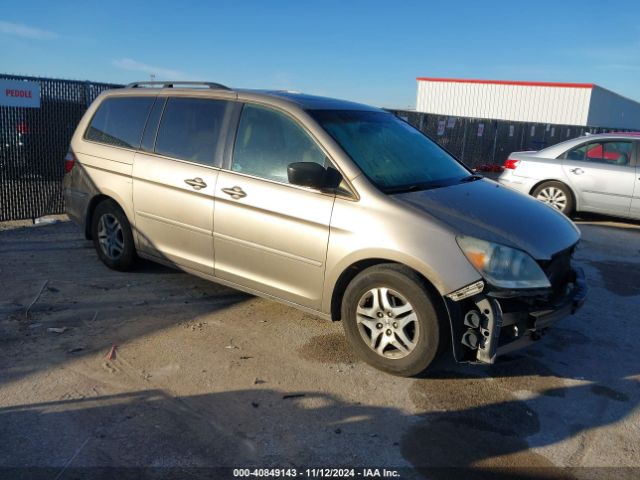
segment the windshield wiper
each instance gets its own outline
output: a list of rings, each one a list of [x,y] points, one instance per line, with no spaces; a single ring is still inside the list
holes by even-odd
[[[460,183],[466,183],[478,180],[484,178],[483,176],[476,174],[472,174],[472,175],[465,177],[460,180]]]
[[[420,183],[388,187],[383,189],[384,193],[391,194],[400,193],[404,193],[434,189],[451,186],[459,182],[469,182],[484,178],[484,177],[475,174],[461,179],[455,178],[451,178],[424,182]]]
[[[384,192],[388,194],[399,193],[406,193],[410,192],[426,190],[446,186],[446,184],[440,183],[436,183],[428,182],[430,183],[414,184],[395,187],[392,187],[384,189]]]
[[[394,193],[409,192],[421,190],[423,187],[420,185],[410,185],[406,186],[394,187],[385,189],[386,194],[387,193]]]

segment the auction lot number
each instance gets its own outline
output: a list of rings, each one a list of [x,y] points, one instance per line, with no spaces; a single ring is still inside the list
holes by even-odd
[[[356,468],[312,468],[302,469],[288,468],[242,469],[233,469],[233,477],[238,478],[262,477],[321,478],[397,478],[400,476],[397,471],[388,469],[368,468],[354,469]]]

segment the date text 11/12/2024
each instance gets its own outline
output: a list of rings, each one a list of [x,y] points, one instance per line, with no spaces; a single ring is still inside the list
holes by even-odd
[[[278,478],[278,477],[289,478],[362,478],[366,479],[373,478],[400,478],[400,474],[397,470],[382,468],[362,468],[358,469],[352,468],[308,468],[304,469],[288,468],[241,469],[233,469],[233,478],[265,477]]]

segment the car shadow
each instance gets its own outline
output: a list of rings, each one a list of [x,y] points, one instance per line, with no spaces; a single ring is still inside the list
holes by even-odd
[[[544,421],[534,414],[538,404],[514,400],[458,409],[454,398],[451,411],[426,413],[417,420],[400,409],[350,403],[319,391],[287,392],[266,387],[177,397],[154,389],[114,395],[100,395],[0,408],[0,473],[4,478],[55,479],[170,478],[234,478],[233,468],[296,469],[300,477],[306,468],[331,466],[397,470],[400,478],[531,479],[636,478],[638,468],[559,468],[544,457],[530,450],[530,446],[543,447],[619,420],[631,410],[627,402],[618,399],[612,410],[598,421],[568,428],[566,438],[547,437],[531,446],[525,438],[535,436]],[[552,393],[578,397],[588,394],[589,387],[565,387]],[[406,432],[398,442],[388,425],[400,426]]]
[[[110,270],[99,261],[90,241],[83,239],[77,228],[69,222],[52,224],[0,232],[0,270],[0,290],[3,296],[0,306],[0,347],[11,362],[0,367],[0,382],[11,382],[43,370],[53,369],[70,361],[109,350],[112,345],[132,340],[175,325],[187,323],[202,316],[225,310],[249,300],[252,296],[149,261],[141,260],[133,272],[119,272]]]
[[[583,212],[580,212],[573,216],[572,220],[577,223],[598,226],[608,228],[633,228],[640,227],[640,220],[637,220],[624,217],[620,217]]]
[[[403,478],[420,478],[406,462],[394,466],[384,462],[387,456],[372,457],[369,450],[361,447],[364,442],[398,452],[399,444],[384,433],[387,422],[407,421],[403,414],[396,409],[346,403],[331,395],[314,391],[290,392],[263,388],[175,397],[161,390],[146,390],[122,394],[63,400],[0,408],[0,474],[5,478],[11,474],[31,479],[48,478],[66,479],[77,478],[107,479],[120,478],[234,478],[231,468],[296,468],[300,477],[304,468],[337,466],[402,467]]]

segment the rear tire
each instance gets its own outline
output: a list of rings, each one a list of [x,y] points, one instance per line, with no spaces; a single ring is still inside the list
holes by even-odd
[[[117,203],[112,200],[105,200],[98,204],[93,213],[91,231],[94,246],[100,259],[105,265],[114,270],[125,271],[132,269],[135,264],[137,257],[131,227],[126,216]]]
[[[430,293],[419,276],[407,267],[395,264],[382,264],[365,269],[353,279],[346,289],[342,305],[342,322],[346,337],[356,354],[371,366],[388,373],[400,376],[414,376],[425,370],[435,359],[439,350],[442,328]]]
[[[555,181],[550,181],[543,183],[534,189],[532,193],[532,196],[539,200],[552,206],[564,214],[569,217],[573,214],[574,208],[574,203],[573,196],[569,188],[563,183]]]

